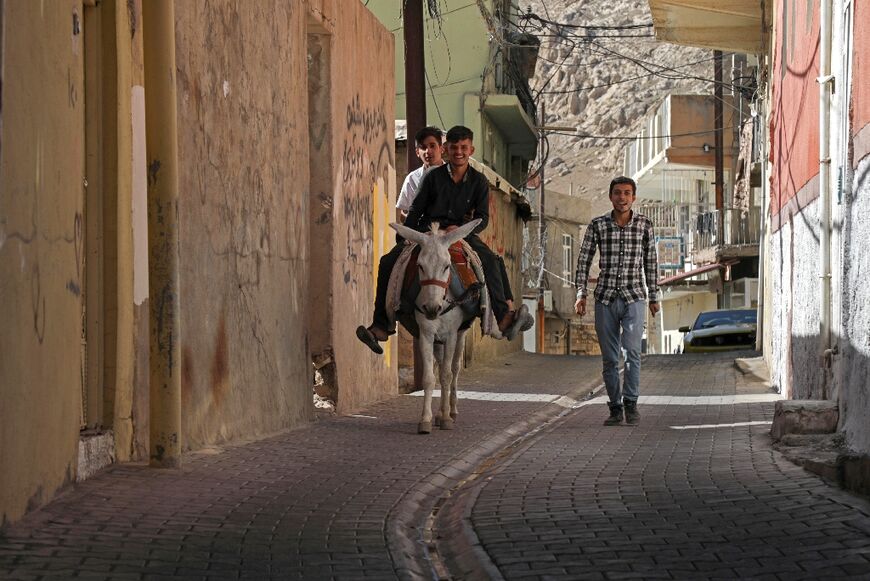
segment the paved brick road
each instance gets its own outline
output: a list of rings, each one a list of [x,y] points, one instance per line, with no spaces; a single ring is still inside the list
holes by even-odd
[[[247,445],[228,448],[218,454],[186,457],[184,472],[160,471],[137,465],[119,465],[82,484],[0,536],[0,579],[82,578],[97,579],[384,579],[419,576],[429,573],[421,548],[419,527],[432,505],[481,461],[528,428],[563,409],[544,402],[459,401],[460,417],[455,430],[422,436],[416,434],[422,400],[406,396],[375,405],[360,414],[376,418],[344,417],[324,420],[307,427]],[[599,381],[597,360],[524,355],[507,364],[480,369],[461,378],[461,388],[479,391],[524,392],[562,394],[586,392]]]
[[[870,503],[831,486],[786,461],[770,447],[769,426],[672,429],[676,427],[771,420],[773,403],[684,406],[673,400],[669,405],[641,405],[642,421],[639,426],[603,427],[606,405],[584,406],[553,422],[472,485],[464,487],[443,508],[438,521],[442,556],[466,578],[546,579],[795,579],[870,578]],[[644,363],[642,395],[712,396],[746,395],[763,390],[736,374],[729,358],[705,356],[651,357]]]
[[[136,465],[118,465],[70,491],[0,535],[0,579],[368,579],[427,578],[445,562],[457,579],[714,578],[826,578],[869,575],[870,511],[866,502],[828,485],[780,458],[770,447],[766,426],[673,430],[677,426],[770,420],[772,403],[713,404],[760,390],[734,371],[730,356],[650,358],[643,371],[644,396],[719,396],[703,405],[642,405],[641,426],[604,428],[605,405],[593,402],[573,410],[546,401],[542,394],[581,396],[600,381],[598,359],[525,356],[463,376],[462,387],[480,398],[461,401],[458,429],[419,437],[415,432],[422,400],[407,396],[374,405],[357,417],[332,418],[261,441],[188,457],[183,472],[159,471]],[[428,542],[427,517],[439,513],[432,532],[439,541]]]

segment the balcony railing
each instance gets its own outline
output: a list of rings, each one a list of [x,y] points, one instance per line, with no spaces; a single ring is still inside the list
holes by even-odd
[[[700,213],[696,217],[696,222],[694,226],[694,251],[698,251],[719,246],[745,245],[758,244],[760,240],[760,208],[751,208],[747,211],[736,208],[724,208],[726,209]]]

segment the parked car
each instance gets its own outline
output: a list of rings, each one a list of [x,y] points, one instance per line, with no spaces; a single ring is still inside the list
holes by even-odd
[[[680,327],[679,331],[684,333],[683,353],[696,353],[750,349],[755,349],[757,326],[757,309],[739,309],[737,310],[720,310],[703,312],[699,314],[693,325]]]

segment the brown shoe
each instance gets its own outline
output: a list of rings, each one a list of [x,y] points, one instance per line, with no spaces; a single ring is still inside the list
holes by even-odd
[[[499,329],[502,334],[508,341],[512,341],[520,333],[528,330],[534,325],[534,318],[530,313],[526,305],[522,305],[518,310],[509,312],[502,320],[499,325]]]
[[[498,327],[500,332],[504,335],[511,326],[513,325],[516,318],[516,311],[509,311],[499,322]]]

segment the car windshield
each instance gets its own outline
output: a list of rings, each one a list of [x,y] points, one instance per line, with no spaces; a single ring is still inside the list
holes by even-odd
[[[714,311],[702,313],[699,315],[693,327],[694,330],[710,328],[721,325],[726,325],[744,323],[757,323],[757,310],[724,310],[722,311]]]

